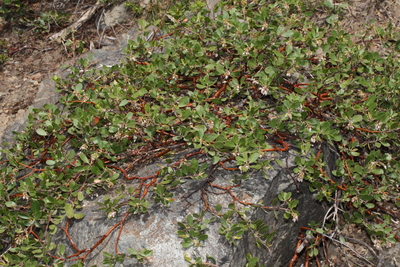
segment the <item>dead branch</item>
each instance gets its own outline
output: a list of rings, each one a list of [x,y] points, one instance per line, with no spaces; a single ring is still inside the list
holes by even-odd
[[[99,0],[95,3],[95,5],[88,9],[79,20],[74,23],[66,28],[48,38],[51,40],[53,40],[57,42],[61,42],[64,41],[67,36],[78,29],[94,15],[102,5]]]

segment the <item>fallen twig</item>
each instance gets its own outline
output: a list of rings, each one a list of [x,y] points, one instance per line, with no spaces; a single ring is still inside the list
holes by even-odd
[[[78,29],[94,15],[102,5],[99,0],[93,6],[86,11],[80,19],[71,25],[57,33],[48,38],[51,40],[54,40],[58,42],[62,42],[69,34]]]

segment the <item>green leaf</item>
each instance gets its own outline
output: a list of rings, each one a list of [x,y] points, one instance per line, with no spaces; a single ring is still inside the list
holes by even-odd
[[[65,251],[65,245],[64,244],[60,244],[59,247],[58,254],[60,255],[64,255]]]
[[[100,168],[104,170],[105,166],[104,168],[104,164],[102,160],[101,159],[97,159],[97,163]]]
[[[76,213],[72,216],[76,219],[81,219],[86,215],[83,213]]]
[[[177,222],[178,226],[182,228],[182,229],[186,229],[186,225],[180,222]]]
[[[289,30],[285,32],[281,35],[284,37],[289,37],[293,36],[293,33],[295,33],[291,30]]]
[[[189,262],[190,264],[192,261],[191,257],[187,256],[189,255],[184,254],[184,257],[185,261]]]
[[[37,129],[36,131],[38,135],[39,134],[41,136],[47,136],[48,134],[45,130],[41,129]]]
[[[311,11],[307,11],[303,13],[306,17],[312,17],[314,13]]]
[[[258,263],[259,259],[256,257],[251,257],[253,258],[249,259],[247,264],[246,267],[256,267]]]
[[[125,99],[126,100],[122,100],[119,105],[121,107],[122,107],[128,104],[129,102],[129,101]]]
[[[40,219],[41,215],[40,207],[40,203],[38,201],[34,200],[35,201],[32,201],[30,206],[33,213],[35,217],[35,218]]]
[[[376,168],[372,170],[372,173],[379,175],[384,174],[384,170],[382,169],[378,169]]]
[[[16,203],[12,201],[9,201],[5,203],[6,206],[10,208],[13,207],[17,206],[17,204]]]
[[[81,160],[85,163],[89,164],[89,161],[87,157],[84,153],[80,153],[79,155]]]
[[[259,153],[258,152],[254,152],[256,153],[251,154],[249,158],[249,163],[253,163],[257,161],[259,157]]]
[[[291,209],[293,209],[297,207],[299,201],[297,199],[293,199],[295,200],[291,200],[288,204],[288,207]]]
[[[79,201],[82,201],[84,198],[84,196],[82,192],[78,192],[78,196],[77,197]]]
[[[190,103],[190,98],[188,96],[184,96],[180,101],[178,105],[178,107],[184,107]]]
[[[65,204],[65,207],[64,207],[66,214],[67,218],[71,218],[70,219],[74,217],[74,210],[71,204]]]
[[[188,215],[186,219],[187,222],[189,226],[192,226],[193,224],[193,217],[190,215]]]
[[[202,117],[205,115],[205,110],[203,106],[201,105],[197,105],[196,107],[196,111],[199,116]]]
[[[144,251],[142,251],[142,254],[146,257],[150,257],[155,253],[153,252],[155,251],[151,250],[144,249]]]
[[[352,117],[351,121],[354,123],[362,121],[363,119],[362,115],[356,115]]]
[[[216,212],[217,212],[221,211],[222,207],[222,205],[221,204],[217,204],[215,207]]]
[[[188,248],[188,247],[192,246],[192,241],[186,241],[182,243],[182,247],[184,248]]]
[[[372,209],[376,206],[372,203],[366,203],[365,205],[368,209]]]
[[[208,235],[204,234],[199,236],[198,237],[199,242],[200,241],[204,241],[204,240],[208,239]]]
[[[151,125],[147,127],[146,128],[144,131],[149,137],[153,137],[155,135],[156,131],[156,127]]]
[[[325,0],[323,4],[327,7],[331,9],[334,7],[331,1],[326,0],[326,2]]]
[[[148,22],[142,19],[138,19],[138,22],[142,29],[143,29],[147,28],[148,24]]]
[[[46,164],[50,166],[55,165],[56,162],[53,160],[46,160]]]
[[[204,137],[204,141],[208,142],[212,142],[216,140],[215,139],[219,136],[218,135],[214,133],[209,133],[211,134],[206,134]]]
[[[78,83],[75,87],[75,90],[78,91],[82,91],[83,87],[82,83]]]
[[[100,175],[101,173],[100,169],[96,166],[92,166],[91,169],[91,171],[93,174]]]
[[[285,26],[281,25],[279,25],[276,31],[277,36],[278,35],[281,35],[284,31],[285,30]]]

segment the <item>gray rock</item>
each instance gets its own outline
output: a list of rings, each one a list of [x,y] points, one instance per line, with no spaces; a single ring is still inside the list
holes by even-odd
[[[268,266],[280,267],[281,266],[288,266],[290,260],[293,256],[296,249],[296,245],[301,227],[307,227],[310,221],[315,221],[317,222],[322,220],[324,215],[324,210],[323,205],[315,200],[308,190],[308,183],[300,183],[298,191],[290,178],[287,182],[289,186],[283,191],[292,192],[293,199],[300,200],[297,209],[299,213],[298,221],[284,220],[282,212],[278,212],[280,219],[276,219],[272,210],[268,213],[258,210],[253,216],[254,219],[260,219],[270,226],[270,229],[276,232],[273,244],[269,249],[257,249],[254,240],[251,236],[246,235],[240,245],[235,250],[234,256],[233,260],[229,266],[245,266],[246,262],[245,254],[249,253],[254,257],[258,257],[260,262]],[[276,197],[279,192],[279,188],[283,186],[280,184],[288,174],[284,171],[280,171],[278,176],[274,178],[263,199],[265,203],[271,203],[272,199]]]
[[[120,45],[111,48],[107,47],[103,49],[93,49],[80,58],[89,58],[93,63],[90,67],[99,69],[104,66],[109,67],[119,64],[126,58],[126,54],[123,51],[129,40],[136,40],[143,32],[139,31],[136,27],[133,27],[125,34],[121,36]],[[58,92],[56,92],[56,84],[50,77],[41,83],[33,101],[32,107],[39,108],[46,104],[55,104],[60,96]],[[20,132],[24,130],[30,111],[26,110],[23,112],[19,112],[11,125],[5,129],[0,129],[0,149],[5,148],[3,143],[12,143],[14,135],[13,132]],[[58,76],[62,78],[66,78],[70,72],[68,68],[66,69],[61,69],[52,75]],[[74,61],[69,61],[64,64],[67,65],[74,65]],[[154,29],[151,26],[150,29]]]
[[[120,4],[115,6],[110,10],[101,14],[100,18],[97,23],[97,25],[100,30],[104,30],[107,28],[113,27],[118,24],[123,22],[128,19],[131,15],[125,7],[125,3]]]
[[[56,103],[59,95],[55,90],[55,82],[50,79],[45,79],[39,86],[38,92],[37,92],[34,100],[31,107],[39,108],[46,104],[52,103]],[[13,132],[20,132],[24,130],[30,111],[26,110],[23,112],[19,112],[15,120],[4,132],[2,136],[0,134],[0,141],[1,139],[0,148],[1,150],[3,143],[7,142],[12,144],[14,135]]]
[[[207,0],[206,3],[207,1],[207,6],[209,10],[214,10],[215,6],[219,1],[220,0]]]
[[[177,223],[185,219],[188,214],[201,212],[204,208],[200,190],[196,191],[202,184],[207,191],[207,198],[210,205],[220,204],[225,208],[233,201],[229,194],[217,194],[223,192],[211,187],[202,180],[186,182],[174,195],[175,200],[169,207],[153,203],[148,213],[139,215],[129,215],[125,221],[118,244],[118,252],[123,253],[128,253],[128,247],[137,250],[145,248],[154,251],[154,255],[145,263],[139,263],[134,259],[126,260],[121,266],[188,266],[184,259],[185,254],[193,258],[201,255],[205,260],[206,254],[216,259],[218,266],[244,266],[246,262],[246,254],[249,253],[260,258],[261,262],[267,266],[283,266],[292,257],[295,247],[300,226],[307,226],[308,222],[321,220],[324,214],[324,210],[321,204],[315,201],[313,195],[309,193],[306,183],[300,185],[300,191],[294,186],[292,178],[288,173],[293,165],[293,157],[289,152],[281,155],[273,155],[283,162],[288,158],[288,166],[283,168],[275,164],[273,169],[267,170],[265,177],[259,172],[251,172],[248,178],[242,181],[242,186],[233,189],[234,194],[239,198],[247,202],[257,203],[262,199],[265,206],[269,206],[280,191],[293,192],[294,198],[300,199],[299,208],[300,215],[298,221],[286,220],[282,219],[283,212],[278,212],[280,219],[276,221],[274,211],[254,210],[247,214],[254,220],[261,219],[270,226],[270,231],[276,231],[273,246],[269,249],[257,249],[251,237],[247,235],[238,242],[238,246],[231,246],[219,232],[220,224],[216,222],[210,224],[206,233],[209,237],[204,246],[183,249],[181,245],[182,240],[175,234],[179,228]],[[69,233],[78,249],[89,249],[114,225],[120,221],[125,212],[121,212],[114,218],[110,219],[100,210],[101,206],[95,202],[102,202],[105,196],[101,196],[95,200],[85,200],[83,211],[85,217],[81,220],[73,220],[69,228]],[[119,229],[115,229],[113,233],[96,248],[84,264],[88,266],[96,265],[101,267],[104,258],[102,252],[115,253],[115,245]],[[233,181],[242,175],[239,171],[229,171],[219,168],[212,174],[213,183],[223,186],[233,185]],[[162,166],[166,165],[166,161],[156,161],[134,174],[141,177],[152,175]],[[69,244],[63,232],[59,231],[57,237],[54,241],[58,244]],[[69,246],[67,250],[67,256],[77,253]],[[135,184],[127,183],[125,187],[135,187]],[[107,197],[113,194],[107,193]]]
[[[380,257],[380,259],[378,267],[384,267],[382,266],[389,267],[399,267],[400,265],[400,243],[397,243],[395,246],[385,251],[382,251]],[[399,233],[400,232],[396,233],[399,234]]]

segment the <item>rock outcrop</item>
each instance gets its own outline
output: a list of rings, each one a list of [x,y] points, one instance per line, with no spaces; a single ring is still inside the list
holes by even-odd
[[[251,172],[247,179],[241,180],[241,185],[233,190],[234,194],[245,202],[258,203],[262,200],[263,206],[269,206],[281,191],[292,192],[294,198],[299,200],[299,217],[296,221],[283,219],[281,211],[269,211],[258,209],[248,212],[247,216],[254,221],[260,219],[270,227],[269,232],[276,232],[271,248],[258,249],[250,235],[246,235],[242,240],[238,240],[236,247],[232,245],[219,233],[220,225],[217,221],[209,224],[205,233],[209,237],[202,246],[184,249],[181,244],[183,240],[175,233],[179,230],[178,222],[184,221],[187,215],[194,213],[200,213],[205,207],[201,189],[206,189],[207,199],[210,206],[221,204],[224,210],[233,200],[231,196],[222,190],[211,188],[205,180],[192,181],[184,184],[178,189],[174,196],[175,201],[168,206],[153,203],[149,208],[149,212],[138,215],[130,215],[125,219],[123,228],[118,241],[118,252],[129,254],[128,248],[136,250],[144,249],[154,250],[154,255],[144,263],[138,263],[136,259],[125,260],[123,264],[115,266],[188,266],[184,259],[185,254],[192,258],[201,257],[205,260],[207,254],[217,260],[217,266],[245,266],[247,253],[260,258],[260,262],[269,266],[286,266],[293,255],[300,227],[306,227],[310,221],[319,221],[323,218],[324,210],[322,204],[317,202],[307,188],[307,183],[302,183],[297,189],[291,177],[291,169],[294,165],[292,152],[272,155],[284,162],[288,162],[287,166],[281,167],[277,164],[263,175],[259,172]],[[82,211],[86,216],[81,220],[71,220],[69,227],[69,233],[74,243],[80,250],[89,249],[116,224],[120,221],[124,214],[123,210],[114,217],[110,219],[100,210],[101,206],[96,202],[104,202],[105,196],[109,197],[114,194],[108,193],[93,200],[85,200]],[[87,266],[97,265],[102,266],[104,251],[115,255],[115,246],[119,232],[119,227],[89,255],[86,262]],[[210,176],[215,184],[225,187],[231,186],[242,174],[238,171],[229,171],[219,167]],[[163,166],[167,164],[165,160],[160,160],[148,165],[132,175],[142,177],[152,175]],[[54,241],[59,244],[70,244],[62,230]],[[77,252],[69,245],[65,254],[72,255]],[[135,184],[127,183],[124,186],[134,188]],[[183,154],[176,156],[171,162],[178,160]],[[73,261],[67,262],[67,266],[72,265]],[[236,202],[237,207],[244,207]]]

